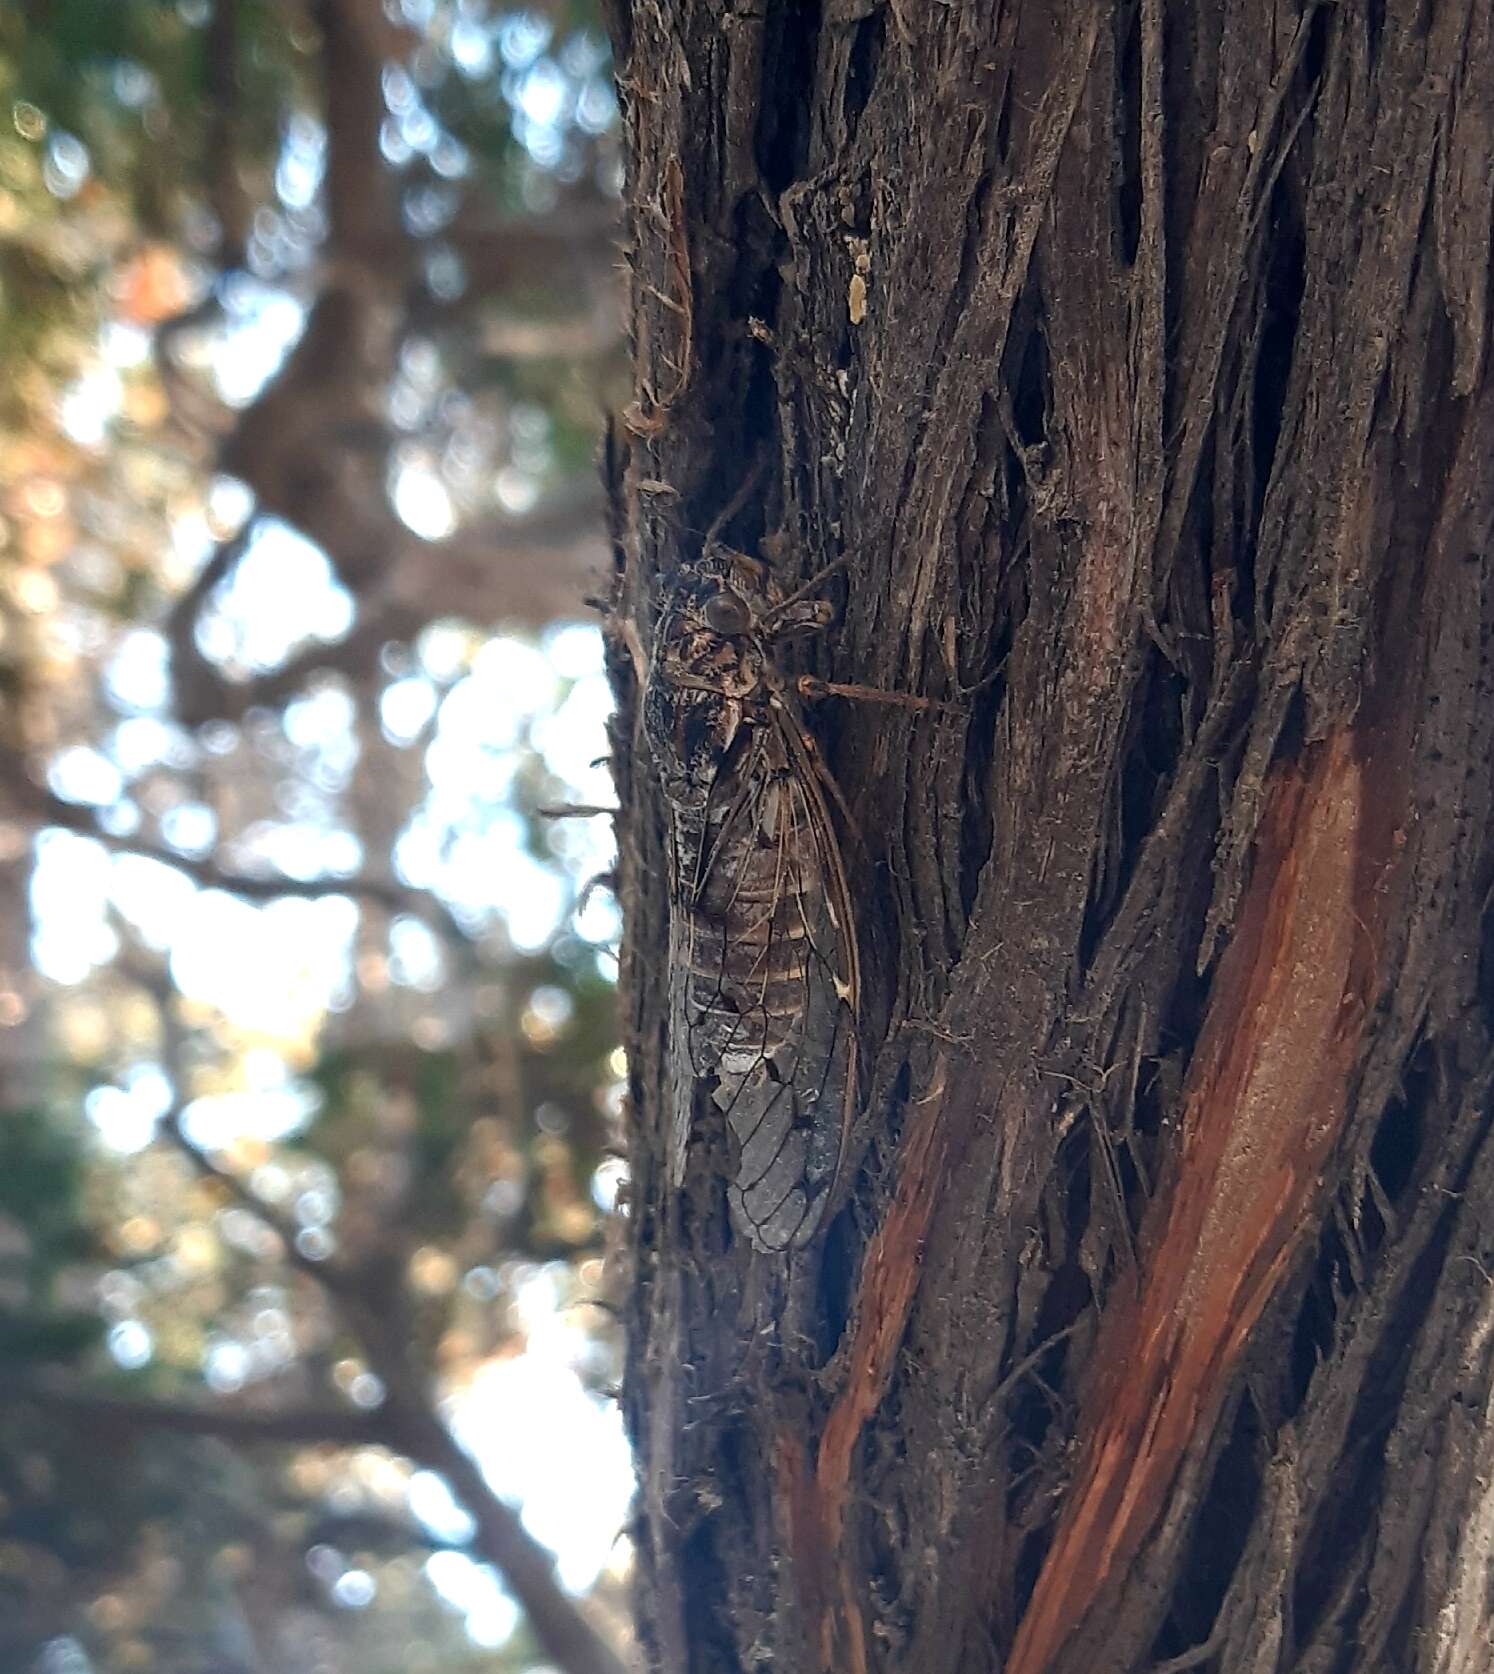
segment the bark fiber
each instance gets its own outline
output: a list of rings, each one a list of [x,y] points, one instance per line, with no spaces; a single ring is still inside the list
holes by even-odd
[[[1494,1522],[1494,992],[1491,988],[1494,379],[1488,342],[1494,89],[1491,0],[1259,4],[615,0],[612,21],[625,115],[635,394],[612,451],[617,581],[611,626],[632,1118],[632,1347],[624,1402],[639,1460],[640,1627],[654,1667],[674,1671],[1338,1674],[1376,1669],[1475,1674],[1490,1667]],[[773,561],[790,587],[844,555],[836,623],[803,653],[814,674],[956,704],[930,714],[826,700],[812,726],[850,809],[844,838],[864,970],[861,1107],[841,1196],[816,1244],[788,1262],[756,1256],[728,1227],[725,1135],[702,1123],[682,1194],[665,1177],[669,877],[662,798],[637,718],[662,588],[718,537]]]

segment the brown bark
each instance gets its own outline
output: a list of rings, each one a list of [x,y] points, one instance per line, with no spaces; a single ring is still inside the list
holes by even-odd
[[[1174,1670],[1484,1670],[1489,1658],[1490,1416],[1494,1409],[1494,1012],[1489,989],[1494,390],[1487,331],[1494,168],[1494,14],[1487,0],[1338,5],[880,5],[854,0],[738,11],[690,0],[614,6],[626,116],[636,393],[614,479],[618,571],[613,638],[633,1136],[635,1294],[627,1408],[640,1463],[640,1629],[661,1669]],[[931,714],[824,703],[810,723],[841,788],[865,982],[858,1131],[825,1236],[790,1262],[755,1255],[728,1229],[726,1126],[702,1097],[684,1192],[667,1187],[668,922],[683,900],[638,707],[662,597],[718,524],[719,539],[772,560],[790,587],[843,557],[839,623],[804,652],[814,674],[957,704]]]

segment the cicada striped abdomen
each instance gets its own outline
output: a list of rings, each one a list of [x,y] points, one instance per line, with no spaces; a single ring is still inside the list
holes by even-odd
[[[733,1222],[761,1252],[781,1252],[807,1242],[820,1224],[840,1168],[855,1102],[858,959],[844,866],[818,768],[789,686],[777,668],[770,622],[774,604],[761,565],[732,554],[692,573],[663,623],[646,705],[649,732],[672,814],[670,1178],[682,1185],[696,1118],[712,1108],[724,1118],[729,1161],[728,1200]]]

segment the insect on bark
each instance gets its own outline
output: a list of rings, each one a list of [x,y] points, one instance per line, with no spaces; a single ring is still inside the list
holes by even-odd
[[[807,1243],[820,1224],[843,1161],[857,1093],[856,1032],[860,994],[859,956],[844,862],[827,799],[828,780],[802,718],[800,694],[854,690],[792,677],[782,668],[781,648],[794,637],[825,627],[833,611],[826,602],[785,594],[765,564],[741,554],[710,546],[705,555],[682,571],[661,615],[644,703],[645,726],[672,815],[671,1006],[668,1172],[673,1188],[683,1185],[696,1111],[706,1094],[725,1118],[731,1162],[727,1196],[733,1222],[760,1252],[779,1253]]]

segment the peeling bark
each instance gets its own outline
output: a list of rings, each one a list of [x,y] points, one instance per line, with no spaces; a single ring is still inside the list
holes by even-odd
[[[698,0],[618,0],[612,20],[627,126],[635,397],[611,465],[617,578],[612,621],[636,1266],[626,1410],[640,1461],[640,1630],[663,1670],[1270,1671],[1481,1670],[1493,1639],[1488,1424],[1494,1392],[1494,1019],[1490,983],[1494,384],[1487,337],[1494,165],[1494,10],[1487,0],[1411,4],[936,6],[849,0],[739,11]],[[811,725],[847,802],[845,842],[864,970],[862,1107],[841,1193],[815,1246],[775,1265],[729,1231],[725,1124],[702,1107],[683,1194],[664,1172],[669,887],[663,801],[637,718],[660,598],[708,534],[773,561],[790,588],[843,558],[838,624],[804,650],[806,672],[953,704],[927,714],[826,701]]]

